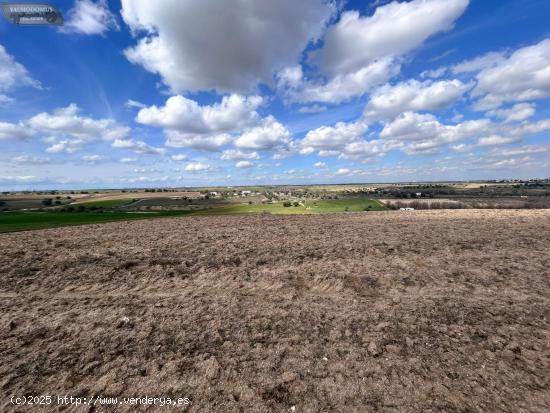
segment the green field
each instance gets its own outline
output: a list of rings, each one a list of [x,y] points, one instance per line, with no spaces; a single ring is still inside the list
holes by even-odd
[[[102,213],[96,212],[77,213],[53,212],[36,212],[8,212],[0,213],[0,232],[10,232],[48,228],[64,226],[90,224],[106,222],[143,219],[179,216],[189,213],[185,211],[167,211],[139,213],[125,212],[106,212]]]
[[[363,198],[357,199],[321,200],[314,201],[310,200],[302,203],[298,206],[285,207],[282,202],[270,204],[245,204],[229,205],[193,211],[124,212],[120,211],[96,212],[66,212],[52,211],[6,212],[0,213],[0,232],[9,232],[48,228],[72,225],[78,225],[117,221],[169,217],[188,215],[217,215],[262,213],[279,214],[306,214],[344,212],[379,211],[386,209],[379,201]],[[115,201],[97,201],[95,205],[106,202],[117,202]],[[91,206],[87,203],[80,205]]]
[[[315,201],[311,200],[303,202],[298,206],[294,206],[294,202],[291,207],[285,207],[282,202],[270,204],[240,204],[220,207],[197,211],[192,214],[197,215],[207,215],[263,213],[278,214],[304,214],[323,213],[346,212],[359,212],[367,210],[376,211],[387,209],[378,201],[364,198],[356,199],[320,200]]]

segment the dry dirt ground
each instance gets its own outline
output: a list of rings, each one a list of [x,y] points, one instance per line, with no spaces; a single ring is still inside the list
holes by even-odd
[[[136,396],[189,397],[188,412],[550,412],[550,210],[456,210],[298,216],[245,216],[189,217],[62,228],[0,235],[3,250],[0,259],[0,411],[145,411],[145,407],[35,406],[17,409],[9,402],[11,395]],[[157,406],[146,411],[171,411]]]

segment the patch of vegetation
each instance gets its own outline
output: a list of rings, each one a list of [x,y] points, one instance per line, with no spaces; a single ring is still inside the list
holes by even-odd
[[[186,215],[219,215],[242,214],[302,214],[344,212],[378,211],[388,209],[378,201],[365,198],[351,198],[349,199],[283,202],[267,204],[252,204],[246,203],[195,210],[141,212],[123,211],[111,211],[102,209],[98,204],[105,205],[103,201],[66,206],[63,210],[7,212],[0,213],[0,232],[8,232],[48,228],[72,225],[78,225],[117,221],[167,217]]]
[[[305,201],[301,203],[287,201],[269,204],[255,204],[251,205],[245,204],[225,206],[197,211],[192,214],[197,215],[215,215],[238,214],[260,213],[283,214],[300,214],[323,213],[350,212],[359,212],[367,210],[372,211],[381,211],[387,209],[380,201],[364,198],[351,198],[349,199],[327,200]]]
[[[34,212],[6,212],[0,213],[0,232],[10,232],[48,228],[64,226],[91,224],[115,221],[133,220],[155,218],[178,216],[188,214],[188,211],[166,211],[141,213],[131,212],[76,212],[72,213],[68,212]]]

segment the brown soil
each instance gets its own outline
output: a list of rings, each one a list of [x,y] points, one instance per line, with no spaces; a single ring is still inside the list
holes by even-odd
[[[144,396],[190,397],[189,411],[214,412],[548,412],[550,408],[550,211],[461,210],[297,216],[240,216],[195,217],[114,223],[0,235],[0,411],[16,411],[9,402],[11,395]],[[137,411],[135,407],[92,407],[88,411]],[[61,407],[30,408],[17,411],[56,411]]]

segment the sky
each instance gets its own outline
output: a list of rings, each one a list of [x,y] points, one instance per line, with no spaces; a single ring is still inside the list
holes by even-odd
[[[550,7],[547,0],[414,0],[410,1],[246,0],[111,0],[50,1],[64,14],[65,26],[19,27],[0,17],[0,190],[213,186],[549,178],[550,172]]]

